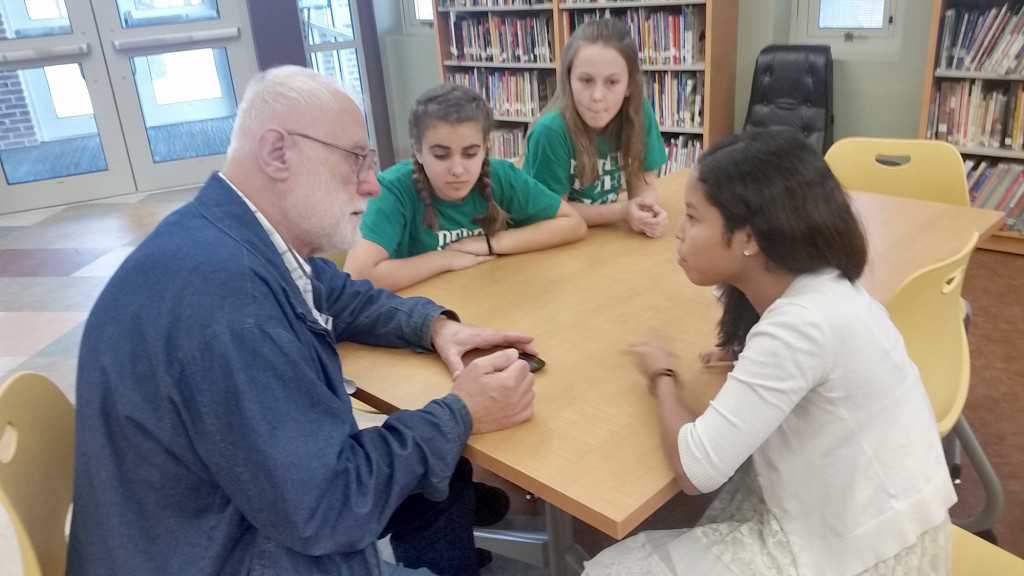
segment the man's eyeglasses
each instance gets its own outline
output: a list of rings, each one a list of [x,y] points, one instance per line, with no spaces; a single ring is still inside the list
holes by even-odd
[[[379,164],[376,150],[370,149],[363,153],[348,149],[320,139],[304,133],[295,131],[286,131],[288,135],[304,138],[330,147],[355,156],[358,160],[356,172],[358,181],[362,181],[368,177],[374,177],[379,171]]]

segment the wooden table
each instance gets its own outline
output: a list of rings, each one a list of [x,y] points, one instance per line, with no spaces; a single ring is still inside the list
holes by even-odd
[[[685,401],[701,411],[724,381],[725,370],[702,368],[696,354],[714,345],[720,307],[707,287],[693,286],[676,263],[674,228],[684,212],[685,171],[658,180],[660,200],[670,215],[670,231],[657,240],[627,232],[622,225],[591,229],[584,241],[542,252],[504,257],[470,269],[438,276],[401,292],[402,296],[423,295],[457,311],[464,322],[522,331],[535,336],[535,347],[548,365],[536,375],[536,417],[513,429],[471,437],[464,453],[469,459],[615,538],[622,538],[678,492],[659,444],[653,400],[646,394],[644,381],[623,351],[629,341],[644,338],[650,327],[670,333],[680,356]],[[985,238],[1001,224],[1001,213],[866,193],[854,193],[852,198],[866,230],[871,256],[862,282],[873,296],[884,303],[913,272],[955,254],[975,231]],[[399,408],[418,408],[451,390],[450,374],[435,356],[349,344],[339,346],[345,373],[359,384],[358,398],[386,412]]]

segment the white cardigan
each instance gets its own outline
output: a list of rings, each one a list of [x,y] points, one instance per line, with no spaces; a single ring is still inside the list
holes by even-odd
[[[722,388],[705,413],[679,430],[678,442],[682,466],[691,482],[704,493],[719,488],[751,454],[766,502],[779,521],[791,544],[801,575],[856,574],[912,544],[921,533],[943,521],[956,498],[946,466],[933,412],[919,375],[885,309],[858,284],[849,282],[833,269],[800,276],[766,311],[750,332],[744,349]]]

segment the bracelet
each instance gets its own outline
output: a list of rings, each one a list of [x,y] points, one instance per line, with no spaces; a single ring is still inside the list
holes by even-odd
[[[678,385],[680,381],[678,375],[674,369],[668,368],[662,368],[654,371],[648,375],[648,391],[651,396],[656,396],[655,391],[655,385],[658,378],[667,377],[671,378],[676,385]]]
[[[485,234],[485,238],[489,254],[490,255],[497,255],[497,254],[494,250],[489,235]]]

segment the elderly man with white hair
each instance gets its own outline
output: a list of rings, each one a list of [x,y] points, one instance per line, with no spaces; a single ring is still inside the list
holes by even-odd
[[[469,435],[514,426],[533,416],[533,377],[514,349],[533,352],[528,335],[460,324],[452,312],[424,298],[401,298],[350,277],[316,254],[354,246],[367,201],[378,194],[375,152],[370,149],[362,112],[336,83],[302,67],[280,67],[254,78],[241,102],[224,169],[212,175],[193,200],[166,218],[120,267],[98,299],[83,333],[78,377],[75,493],[67,573],[71,575],[433,574],[381,561],[374,542],[391,532],[397,559],[429,557],[421,563],[437,573],[477,574],[471,528],[464,519],[473,515],[473,491],[468,464],[459,457]],[[336,348],[339,341],[436,351],[453,375],[452,392],[419,410],[394,413],[380,427],[357,429]],[[509,348],[463,365],[466,350],[498,346]]]

